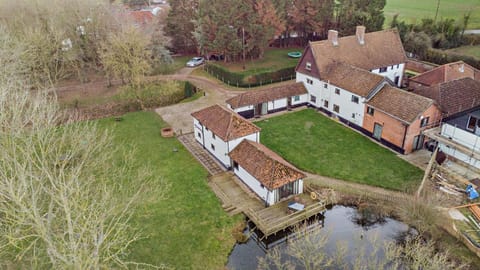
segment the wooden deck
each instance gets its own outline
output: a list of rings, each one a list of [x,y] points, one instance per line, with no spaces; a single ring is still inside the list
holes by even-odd
[[[311,199],[309,194],[300,194],[269,207],[265,207],[263,202],[240,180],[230,172],[226,172],[210,177],[209,185],[223,204],[223,208],[229,213],[233,215],[242,212],[247,216],[264,235],[263,238],[267,238],[272,235],[278,232],[286,229],[325,211],[328,203],[330,203],[327,198],[323,198],[319,201],[315,201]],[[305,205],[305,209],[297,212],[293,212],[288,208],[288,204],[293,201],[297,201]]]

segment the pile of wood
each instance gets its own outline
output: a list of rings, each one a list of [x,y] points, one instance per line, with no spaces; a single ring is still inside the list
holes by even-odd
[[[465,191],[466,185],[462,183],[454,183],[451,181],[449,181],[449,178],[445,177],[443,173],[438,172],[434,174],[434,181],[436,185],[439,189],[440,190],[448,194],[456,196],[465,196]]]

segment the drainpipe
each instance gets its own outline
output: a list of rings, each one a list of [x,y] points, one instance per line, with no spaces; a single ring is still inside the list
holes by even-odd
[[[405,148],[404,150],[406,138],[408,127],[408,125],[405,125],[404,136],[403,134],[402,148],[404,151],[405,154]]]
[[[202,145],[204,149],[206,148],[205,145],[205,139],[204,130],[204,126],[202,123],[202,138],[203,144]]]

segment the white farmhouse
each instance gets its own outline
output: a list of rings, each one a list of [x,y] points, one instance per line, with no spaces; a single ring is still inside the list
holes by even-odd
[[[241,116],[236,113],[226,109],[218,105],[214,105],[193,113],[192,114],[194,127],[195,139],[217,159],[226,167],[230,169],[231,163],[228,153],[234,149],[244,139],[260,142],[260,128],[246,120]]]
[[[234,149],[229,154],[232,160],[232,165],[234,173],[269,206],[274,204],[293,195],[303,193],[303,181],[305,175],[275,153],[263,145],[249,140],[244,140]]]
[[[249,118],[292,108],[307,104],[308,98],[308,93],[303,83],[299,82],[270,88],[266,89],[249,91],[234,97],[226,101],[229,108],[246,118]]]
[[[401,85],[406,59],[405,53],[397,31],[393,29],[369,33],[365,33],[365,26],[357,26],[356,35],[339,38],[337,31],[329,30],[328,40],[310,42],[296,68],[296,81],[304,83],[309,95],[309,103],[314,106],[323,110],[330,114],[334,114],[340,117],[341,119],[362,127],[364,103],[374,95],[387,83],[399,86]]]

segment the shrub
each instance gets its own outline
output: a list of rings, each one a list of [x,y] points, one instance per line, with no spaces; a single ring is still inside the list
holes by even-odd
[[[422,59],[426,61],[435,63],[440,65],[458,61],[463,61],[468,64],[478,69],[480,69],[480,59],[470,56],[463,55],[451,52],[448,52],[436,49],[429,49],[425,55],[426,56]]]
[[[150,108],[174,104],[180,101],[185,97],[184,95],[185,91],[183,86],[184,82],[174,81],[164,81],[158,82],[151,82],[144,84],[137,89],[131,86],[125,86],[122,88],[120,93],[117,97],[125,106],[143,108]]]

